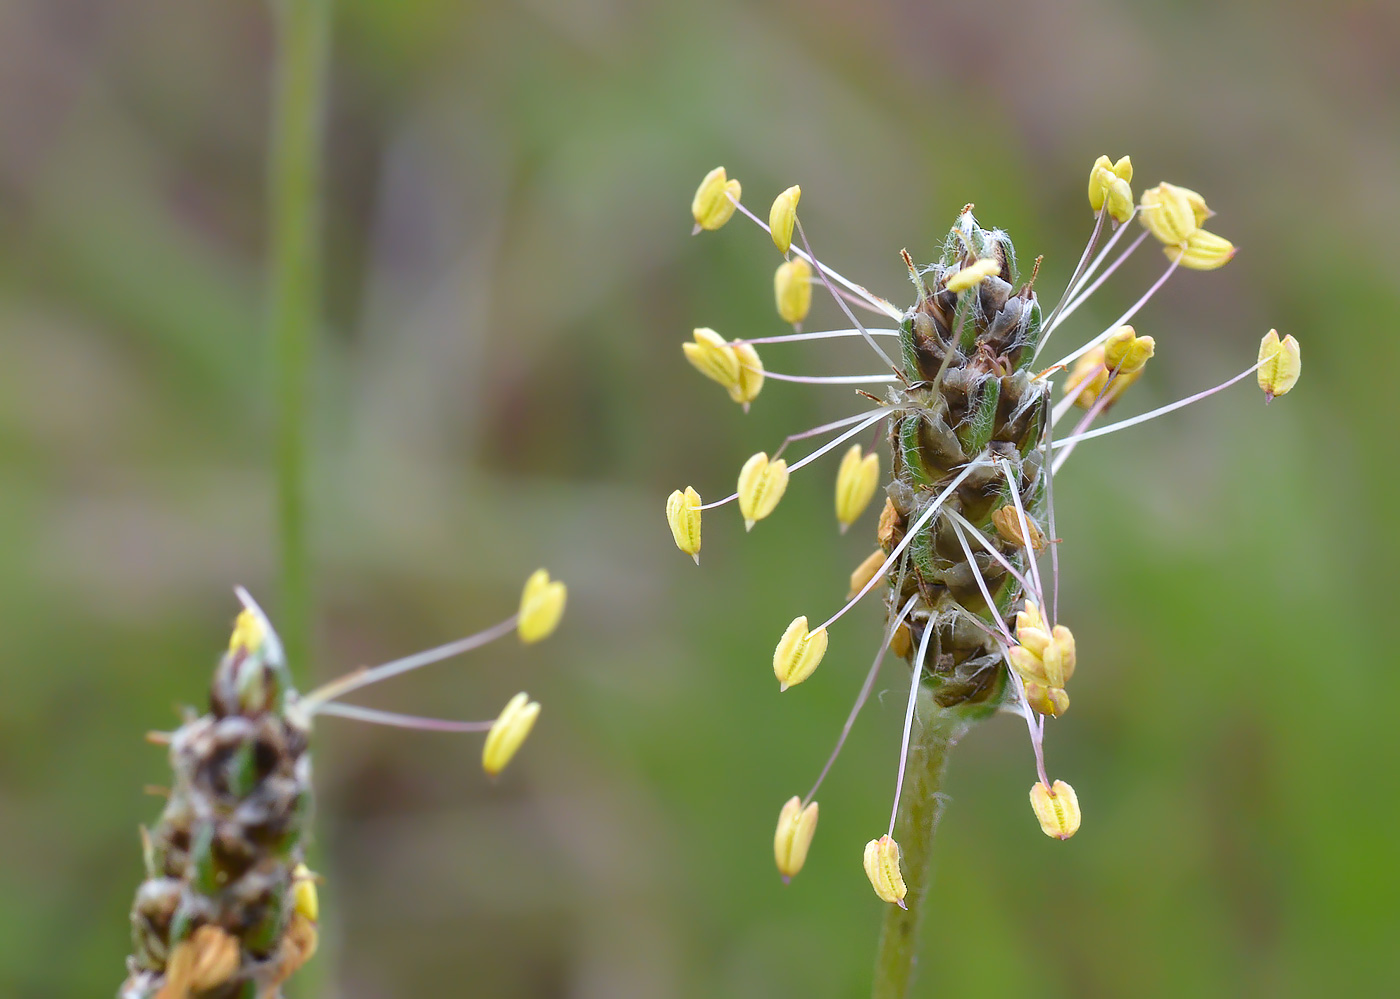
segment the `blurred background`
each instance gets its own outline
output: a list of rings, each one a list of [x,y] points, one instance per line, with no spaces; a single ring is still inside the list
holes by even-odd
[[[487,719],[520,688],[545,704],[535,735],[496,785],[481,776],[478,738],[386,730],[325,718],[315,733],[324,944],[300,996],[842,997],[866,994],[881,908],[860,869],[861,846],[886,826],[905,682],[892,663],[821,794],[821,826],[805,871],[785,888],[772,868],[771,831],[783,800],[806,791],[829,750],[879,639],[875,605],[843,618],[815,679],[779,697],[770,650],[791,617],[830,614],[873,539],[875,508],[843,538],[830,511],[835,458],[797,474],[778,513],[747,536],[732,509],[707,515],[702,567],[674,549],[661,510],[673,487],[724,496],[747,455],[853,408],[851,390],[770,383],[747,416],[684,363],[678,344],[702,324],[733,338],[783,333],[771,301],[772,243],[744,220],[692,240],[688,203],[702,174],[722,162],[758,211],[793,182],[815,250],[834,267],[901,303],[908,292],[899,249],[928,260],[963,203],[1014,235],[1023,263],[1043,252],[1042,298],[1062,287],[1090,229],[1084,182],[1095,156],[1132,154],[1138,191],[1164,178],[1202,191],[1241,254],[1223,271],[1177,275],[1135,322],[1158,340],[1157,357],[1117,412],[1128,416],[1213,384],[1247,366],[1271,325],[1300,339],[1307,365],[1298,390],[1267,408],[1251,382],[1136,432],[1084,444],[1057,482],[1063,613],[1079,640],[1073,711],[1049,733],[1049,769],[1078,789],[1085,826],[1068,844],[1043,837],[1026,803],[1034,765],[1020,722],[998,718],[970,734],[954,758],[919,994],[934,996],[1376,996],[1400,993],[1394,644],[1373,621],[1396,595],[1394,392],[1400,306],[1400,10],[1394,5],[832,2],[659,5],[632,0],[337,0],[329,117],[325,323],[316,362],[313,498],[318,657],[295,667],[304,684],[475,631],[512,613],[525,575],[542,564],[571,586],[565,625],[540,647],[509,640],[359,697],[379,708]],[[141,874],[137,829],[161,808],[142,788],[168,780],[163,753],[141,739],[202,695],[245,584],[278,616],[266,316],[264,176],[272,35],[266,6],[131,0],[2,0],[0,26],[0,995],[27,997],[112,995],[123,974],[129,900]],[[1067,349],[1108,323],[1160,273],[1163,258],[1148,246],[1057,337]],[[811,374],[872,370],[856,345],[826,342],[766,349],[770,368]],[[812,328],[841,321],[819,301]]]

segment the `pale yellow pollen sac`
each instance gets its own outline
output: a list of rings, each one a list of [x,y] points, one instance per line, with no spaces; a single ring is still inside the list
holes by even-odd
[[[1080,828],[1081,812],[1075,791],[1068,783],[1056,779],[1048,789],[1043,782],[1037,782],[1030,791],[1030,803],[1044,833],[1049,837],[1065,840],[1073,836]]]
[[[799,257],[785,261],[776,268],[774,279],[774,289],[777,311],[784,322],[795,325],[802,322],[809,313],[812,299],[812,288],[811,284],[812,270],[807,261]]]
[[[780,812],[774,839],[774,852],[777,869],[785,882],[800,872],[805,862],[818,823],[818,804],[814,800],[804,808],[798,796],[793,796],[784,805]]]
[[[175,946],[167,963],[164,984],[157,994],[157,999],[185,999],[189,996],[211,990],[225,984],[237,971],[241,962],[241,950],[238,940],[220,927],[212,924],[205,924],[196,928],[190,936]]]
[[[1064,385],[1064,394],[1075,398],[1075,405],[1086,410],[1092,409],[1096,404],[1102,403],[1102,410],[1107,410],[1140,378],[1144,368],[1140,367],[1130,371],[1112,372],[1105,361],[1105,347],[1100,345],[1085,352],[1076,362]],[[1152,338],[1139,338],[1147,341]]]
[[[551,581],[546,570],[540,568],[529,577],[524,587],[519,610],[517,631],[521,640],[527,644],[539,641],[549,636],[556,628],[564,611],[567,593],[565,584],[559,581]]]
[[[1053,717],[1059,717],[1067,712],[1070,702],[1069,694],[1062,688],[1049,687],[1036,683],[1023,681],[1027,702],[1034,711]]]
[[[697,189],[692,202],[692,212],[696,225],[696,232],[703,230],[717,230],[727,223],[734,213],[741,194],[740,181],[728,179],[724,166],[713,168],[705,177]]]
[[[843,533],[860,517],[874,496],[879,480],[879,455],[875,452],[862,456],[862,446],[856,443],[844,454],[838,470],[835,494],[835,511]]]
[[[241,649],[250,654],[254,654],[261,648],[265,636],[261,618],[250,609],[245,608],[237,616],[229,644],[229,653],[236,653]]]
[[[867,843],[864,853],[864,868],[871,885],[878,897],[885,901],[905,908],[904,900],[907,891],[900,869],[900,850],[895,840],[889,834]]]
[[[523,743],[533,727],[541,709],[540,703],[530,700],[526,693],[522,692],[515,695],[507,704],[487,734],[482,757],[483,769],[487,775],[495,777],[505,768]]]
[[[737,489],[740,512],[745,519],[746,530],[751,530],[754,524],[772,513],[786,489],[789,475],[785,460],[770,461],[766,453],[759,452],[746,461],[740,472]]]
[[[862,561],[850,575],[850,588],[846,599],[852,599],[872,581],[881,570],[886,559],[886,553],[881,549],[876,549],[872,554]]]
[[[993,258],[981,258],[966,266],[946,278],[944,286],[947,290],[956,293],[962,293],[980,284],[989,277],[1001,275],[1001,266]]]
[[[1191,236],[1212,213],[1201,196],[1194,191],[1164,182],[1143,192],[1139,216],[1144,226],[1163,244],[1173,247],[1186,245]]]
[[[1006,504],[992,513],[991,520],[998,534],[1004,539],[1021,547],[1031,547],[1037,550],[1043,550],[1047,544],[1045,535],[1033,519],[1026,515],[1025,523],[1030,535],[1029,545],[1021,531],[1021,514],[1013,504]]]
[[[1074,637],[1067,627],[1060,625],[1050,628],[1035,603],[1027,599],[1025,609],[1018,613],[1016,620],[1016,637],[1019,644],[1010,648],[1007,653],[1008,661],[1025,684],[1027,700],[1037,711],[1058,716],[1068,708],[1068,697],[1053,692],[1062,691],[1075,672],[1077,655]],[[1046,710],[1047,705],[1055,710]]]
[[[781,253],[787,255],[791,245],[793,231],[796,219],[796,211],[801,195],[801,186],[795,185],[783,191],[774,201],[770,210],[769,223],[772,239]]]
[[[732,400],[740,404],[746,412],[751,402],[757,397],[763,386],[765,379],[764,366],[758,353],[752,344],[736,342],[729,344],[739,364],[738,381],[727,389]]]
[[[813,632],[808,631],[808,620],[804,615],[794,619],[785,631],[774,651],[773,664],[774,673],[780,683],[781,692],[806,680],[820,664],[828,645],[828,637],[825,627]]]
[[[1119,377],[1139,371],[1155,353],[1155,339],[1149,336],[1137,336],[1132,325],[1121,325],[1105,341],[1103,345],[1104,352],[1103,363],[1110,372],[1117,371]]]
[[[692,557],[698,565],[701,546],[701,498],[694,488],[688,486],[683,494],[680,490],[673,491],[668,498],[666,508],[666,516],[676,544],[679,549]]]
[[[293,893],[294,911],[314,923],[319,921],[319,904],[316,877],[304,863],[299,863],[293,871]]]
[[[1301,369],[1300,344],[1291,334],[1280,340],[1276,330],[1271,329],[1261,341],[1259,353],[1258,384],[1265,394],[1267,402],[1290,391],[1298,381]]]
[[[889,650],[902,659],[909,659],[913,651],[913,635],[907,624],[901,623],[895,630],[888,645]]]
[[[694,342],[683,343],[682,348],[687,360],[702,374],[725,387],[732,393],[738,385],[741,377],[741,364],[737,351],[713,330],[708,328],[695,328],[693,332]]]
[[[1229,240],[1203,229],[1198,229],[1192,233],[1183,246],[1165,246],[1162,251],[1171,260],[1189,269],[1206,271],[1220,268],[1230,261],[1237,253],[1237,249]]]
[[[1130,157],[1124,156],[1114,163],[1106,156],[1099,156],[1092,168],[1087,190],[1092,211],[1099,212],[1107,203],[1109,216],[1119,223],[1127,221],[1133,213],[1133,198],[1130,184],[1132,177],[1132,166]]]

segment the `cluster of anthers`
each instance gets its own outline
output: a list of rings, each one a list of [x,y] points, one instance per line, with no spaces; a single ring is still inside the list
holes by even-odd
[[[889,831],[866,845],[864,867],[878,897],[903,906],[906,893],[895,832],[917,693],[926,682],[940,707],[1011,710],[1025,718],[1038,774],[1029,801],[1045,835],[1064,840],[1080,828],[1080,806],[1071,785],[1047,776],[1044,749],[1045,718],[1065,714],[1076,663],[1075,637],[1057,618],[1058,573],[1052,479],[1081,442],[1131,427],[1199,401],[1256,373],[1267,400],[1290,391],[1300,372],[1299,345],[1272,330],[1262,339],[1256,363],[1225,382],[1160,408],[1104,426],[1091,427],[1140,376],[1156,345],[1127,324],[1178,269],[1214,270],[1237,252],[1229,241],[1201,227],[1213,214],[1195,191],[1163,182],[1133,198],[1131,161],[1100,157],[1091,170],[1087,194],[1095,218],[1089,241],[1058,304],[1044,317],[1033,288],[1040,261],[1018,290],[1012,242],[1002,230],[982,230],[966,205],[946,241],[940,261],[920,268],[902,254],[916,293],[916,305],[902,310],[818,261],[797,216],[801,189],[793,185],[775,198],[766,223],[742,204],[740,184],[717,167],[700,184],[692,204],[696,232],[720,229],[738,211],[769,233],[783,259],[774,276],[776,310],[791,334],[727,340],[711,329],[699,328],[683,347],[687,360],[747,410],[768,379],[813,384],[887,386],[885,399],[859,391],[868,406],[848,417],[788,436],[773,455],[760,451],[742,464],[735,492],[709,504],[690,486],[667,499],[667,518],[678,548],[699,560],[702,512],[737,502],[747,530],[773,513],[794,473],[884,421],[894,467],[877,533],[880,546],[852,574],[848,602],[815,628],[800,616],[787,627],[776,647],[772,666],[782,691],[810,678],[828,649],[828,629],[884,579],[889,584],[885,636],[834,749],[809,793],[782,805],[775,838],[776,864],[785,881],[802,869],[817,824],[816,794],[873,687],[886,648],[911,661],[912,675]],[[1146,240],[1156,238],[1169,261],[1165,271],[1119,318],[1057,361],[1034,366],[1051,337]],[[825,377],[775,373],[765,368],[756,345],[860,337],[883,364],[871,374]],[[852,443],[835,474],[835,512],[842,532],[862,515],[880,483],[880,457]],[[824,286],[850,326],[803,333],[814,283]],[[791,443],[821,436],[832,438],[789,465],[782,455]],[[1041,586],[1040,553],[1051,558],[1051,588]],[[1076,406],[1082,413],[1067,434],[1053,432]],[[1053,404],[1050,382],[1064,371],[1063,398]],[[873,313],[885,322],[867,327],[853,310]],[[1135,217],[1144,228],[1121,247]],[[880,344],[898,344],[898,364]]]

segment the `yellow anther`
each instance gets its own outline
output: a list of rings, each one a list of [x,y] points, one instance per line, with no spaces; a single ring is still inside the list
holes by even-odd
[[[775,650],[773,661],[774,674],[780,682],[780,692],[802,682],[810,676],[821,662],[828,645],[828,636],[824,627],[814,632],[808,632],[808,620],[804,615],[793,620],[784,633]]]
[[[1196,229],[1183,246],[1167,246],[1163,248],[1165,255],[1174,262],[1179,261],[1181,266],[1196,270],[1212,270],[1223,266],[1233,258],[1237,250],[1229,240],[1203,229]]]
[[[315,923],[319,918],[319,903],[315,876],[304,863],[299,863],[293,871],[293,891],[294,911]]]
[[[739,373],[737,383],[729,387],[730,397],[747,411],[749,405],[757,396],[761,390],[765,379],[764,367],[758,353],[752,344],[734,342],[729,345],[734,352],[739,365]]]
[[[196,928],[190,936],[175,946],[166,964],[164,984],[159,994],[160,999],[185,999],[189,996],[218,988],[228,982],[238,969],[241,959],[241,949],[237,939],[217,925],[205,924]]]
[[[746,530],[750,530],[756,522],[769,516],[775,508],[786,489],[789,475],[786,462],[781,459],[770,462],[766,453],[759,452],[746,461],[739,475],[737,488],[739,508],[745,520]]]
[[[563,613],[567,596],[565,584],[559,581],[551,581],[546,570],[540,568],[528,578],[523,590],[518,616],[518,634],[524,643],[533,643],[548,637],[556,628]]]
[[[734,348],[710,328],[695,328],[693,332],[694,342],[687,342],[682,345],[687,360],[705,376],[722,385],[732,393],[739,384],[741,367],[739,358]]]
[[[674,491],[668,498],[666,509],[666,516],[676,544],[685,553],[691,555],[698,565],[701,546],[701,496],[691,487],[687,487],[684,493],[679,490]]]
[[[774,277],[774,288],[777,311],[785,323],[796,324],[802,322],[810,311],[812,295],[811,281],[812,269],[806,261],[799,257],[784,262],[776,269]]]
[[[1033,710],[1054,717],[1062,716],[1068,709],[1070,702],[1069,694],[1062,688],[1049,687],[1037,683],[1023,681],[1027,702]]]
[[[1027,547],[1027,541],[1021,531],[1021,519],[1023,511],[1019,512],[1013,504],[1007,504],[994,511],[990,518],[997,532],[1002,538],[1021,547]],[[1030,534],[1030,546],[1037,550],[1043,550],[1047,543],[1043,532],[1032,518],[1026,515],[1025,522]]]
[[[989,277],[1000,275],[1001,271],[1000,265],[993,258],[981,258],[969,265],[963,267],[945,280],[944,287],[949,291],[956,293],[961,293],[980,284]]]
[[[779,251],[785,255],[789,252],[796,216],[796,211],[801,195],[801,186],[794,185],[783,191],[774,201],[770,210],[769,223],[772,238]]]
[[[845,453],[838,470],[835,493],[835,509],[842,533],[861,516],[873,497],[879,480],[879,454],[874,452],[862,457],[862,447],[856,443]]]
[[[876,575],[882,567],[887,554],[881,549],[876,549],[872,554],[862,561],[850,575],[850,588],[847,599],[853,599]]]
[[[892,634],[888,647],[890,651],[900,658],[908,660],[913,651],[913,643],[912,632],[906,624],[901,623]]]
[[[1155,340],[1149,336],[1138,337],[1132,325],[1124,325],[1117,328],[1103,343],[1104,355],[1103,363],[1110,372],[1117,370],[1119,377],[1139,371],[1154,354]]]
[[[1008,650],[1008,660],[1025,682],[1056,688],[1063,688],[1072,676],[1076,665],[1076,648],[1073,636],[1069,629],[1061,624],[1049,629],[1034,602],[1027,600],[1025,609],[1016,615],[1016,636],[1019,644]]]
[[[1271,329],[1261,341],[1259,354],[1258,383],[1269,401],[1290,391],[1298,380],[1301,368],[1300,347],[1296,339],[1290,334],[1280,340],[1276,330]]]
[[[867,843],[864,853],[864,867],[874,891],[882,900],[905,907],[903,900],[907,892],[900,869],[900,853],[898,845],[891,836],[886,835]]]
[[[1144,226],[1162,243],[1169,246],[1184,246],[1200,225],[1211,213],[1201,196],[1193,191],[1167,183],[1162,183],[1143,192],[1139,216]]]
[[[1132,178],[1132,166],[1130,157],[1125,156],[1112,164],[1107,156],[1100,156],[1092,167],[1088,188],[1088,195],[1092,210],[1099,212],[1107,202],[1109,215],[1120,223],[1127,221],[1133,211],[1133,200],[1130,182]]]
[[[1074,368],[1065,381],[1064,394],[1075,396],[1075,405],[1087,410],[1103,399],[1103,410],[1111,407],[1142,374],[1143,368],[1113,374],[1105,363],[1105,351],[1102,345],[1088,351],[1077,360]]]
[[[1074,835],[1081,825],[1081,813],[1075,790],[1064,781],[1056,780],[1049,789],[1043,782],[1037,782],[1030,791],[1030,802],[1043,831],[1047,836],[1064,840]]]
[[[781,810],[776,829],[774,843],[776,866],[785,881],[796,875],[804,865],[818,821],[818,803],[813,801],[803,809],[800,798],[794,796],[786,802]]]
[[[521,692],[514,696],[507,704],[489,731],[483,749],[482,761],[484,771],[490,776],[497,776],[510,761],[529,734],[540,712],[540,703],[529,700],[527,693]]]
[[[261,647],[265,637],[262,622],[259,616],[250,609],[244,609],[237,616],[229,644],[229,653],[235,653],[241,649],[250,654],[256,653]]]
[[[721,227],[732,217],[741,194],[740,181],[727,179],[725,168],[721,166],[710,171],[701,182],[693,198],[692,213],[696,223],[696,230],[716,230]]]

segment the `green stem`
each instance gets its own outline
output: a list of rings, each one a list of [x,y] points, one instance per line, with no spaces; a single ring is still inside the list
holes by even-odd
[[[269,167],[270,287],[270,332],[274,353],[276,422],[275,437],[280,598],[277,620],[290,665],[309,674],[312,622],[311,556],[307,529],[308,456],[310,375],[320,317],[322,145],[329,40],[330,0],[274,0],[277,46]]]
[[[914,976],[922,917],[930,881],[933,840],[944,802],[941,790],[951,749],[966,730],[967,723],[937,706],[925,691],[921,691],[907,762],[906,782],[896,824],[896,840],[900,846],[902,875],[907,889],[906,910],[890,904],[886,910],[878,947],[872,999],[902,999],[909,995]]]

